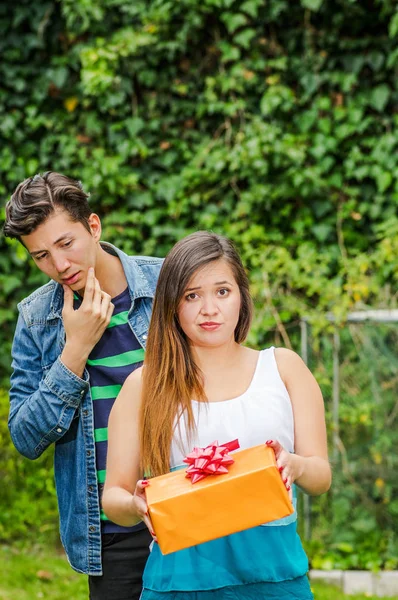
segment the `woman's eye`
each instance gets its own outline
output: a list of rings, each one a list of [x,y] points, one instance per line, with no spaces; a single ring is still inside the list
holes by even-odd
[[[222,296],[224,296],[228,295],[228,294],[230,290],[226,288],[223,288],[219,290],[219,294]]]
[[[193,300],[198,296],[195,293],[191,293],[187,295],[186,298],[189,302],[189,300]]]

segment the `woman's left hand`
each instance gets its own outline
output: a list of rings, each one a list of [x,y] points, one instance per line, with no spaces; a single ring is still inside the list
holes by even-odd
[[[277,466],[281,474],[282,480],[289,494],[290,499],[292,500],[292,484],[301,476],[303,471],[302,458],[285,450],[283,446],[277,440],[267,440],[266,446],[273,448],[275,454]]]

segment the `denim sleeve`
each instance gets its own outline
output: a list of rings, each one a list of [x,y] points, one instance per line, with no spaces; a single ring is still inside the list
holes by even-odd
[[[89,383],[76,375],[67,368],[58,357],[49,369],[44,371],[42,367],[42,353],[20,313],[15,333],[12,349],[12,362],[13,372],[11,377],[10,400],[10,408],[8,424],[12,440],[18,451],[29,459],[37,459],[47,447],[61,438],[69,428],[80,404],[89,387]]]

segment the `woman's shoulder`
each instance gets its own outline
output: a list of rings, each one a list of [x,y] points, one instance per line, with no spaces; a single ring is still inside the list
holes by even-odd
[[[273,348],[275,356],[277,362],[286,363],[292,364],[293,362],[297,363],[301,363],[303,362],[300,356],[294,351],[290,349],[282,347]]]
[[[143,366],[137,368],[129,374],[125,381],[124,385],[128,384],[131,387],[141,386],[142,380],[143,370]]]
[[[116,405],[121,406],[129,405],[133,403],[139,403],[141,395],[142,383],[142,376],[143,368],[139,367],[129,374],[124,383],[121,390],[118,395],[115,402]]]
[[[309,372],[308,368],[299,354],[288,348],[279,347],[274,349],[276,364],[282,380],[283,380],[286,386],[291,381],[299,377],[308,376]]]

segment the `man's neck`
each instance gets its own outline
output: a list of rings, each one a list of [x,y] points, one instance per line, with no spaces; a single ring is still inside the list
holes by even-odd
[[[127,286],[127,282],[122,264],[118,257],[109,253],[99,245],[98,250],[95,271],[95,275],[99,282],[101,289],[113,298],[123,292]]]

